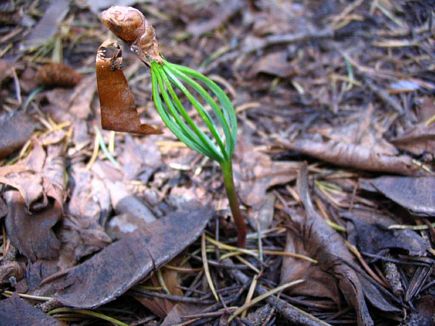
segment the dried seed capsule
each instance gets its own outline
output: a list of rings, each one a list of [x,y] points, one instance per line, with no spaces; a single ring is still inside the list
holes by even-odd
[[[158,134],[162,132],[159,129],[147,124],[141,124],[140,119],[135,106],[133,94],[129,88],[127,81],[121,69],[122,59],[122,51],[120,47],[116,42],[110,41],[106,41],[98,48],[96,59],[96,71],[98,92],[100,101],[102,128],[117,131],[137,133],[146,135],[151,134]]]
[[[132,50],[144,61],[155,61],[162,62],[162,59],[159,53],[158,44],[154,29],[148,22],[140,11],[132,7],[114,6],[102,12],[101,17],[102,22],[119,38],[130,45]]]

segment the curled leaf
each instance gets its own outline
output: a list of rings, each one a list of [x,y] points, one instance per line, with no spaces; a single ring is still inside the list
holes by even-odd
[[[122,51],[120,47],[116,42],[106,41],[98,49],[96,60],[96,68],[98,92],[100,100],[102,126],[104,129],[142,134],[158,134],[162,132],[153,126],[141,123],[139,116],[135,108],[134,98],[126,79],[121,69],[122,59]]]
[[[423,173],[421,167],[414,163],[413,159],[407,155],[387,155],[372,150],[364,146],[356,144],[347,144],[343,142],[329,141],[319,141],[308,139],[299,139],[293,142],[283,142],[284,146],[289,149],[295,151],[317,158],[336,165],[355,168],[356,169],[378,172],[392,173],[406,175],[414,175]]]

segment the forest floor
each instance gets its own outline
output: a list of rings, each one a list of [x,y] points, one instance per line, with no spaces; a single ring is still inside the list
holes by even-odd
[[[435,313],[434,243],[435,239],[435,178],[433,173],[435,153],[434,1],[370,0],[313,0],[285,1],[249,0],[47,1],[2,1],[0,14],[0,325],[326,325],[433,325]],[[249,225],[247,248],[237,248],[236,235],[218,164],[188,148],[167,130],[153,106],[150,71],[125,45],[123,67],[143,122],[161,128],[161,135],[140,136],[102,129],[95,73],[95,54],[102,41],[115,38],[99,20],[100,12],[115,4],[135,5],[155,28],[161,52],[167,60],[198,70],[220,85],[233,101],[238,121],[238,139],[234,157],[234,172],[242,213]]]

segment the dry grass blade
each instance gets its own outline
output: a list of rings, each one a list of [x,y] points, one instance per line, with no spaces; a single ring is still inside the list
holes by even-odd
[[[228,321],[230,322],[236,317],[247,309],[251,307],[261,301],[271,296],[292,286],[294,286],[302,283],[305,280],[297,280],[282,285],[277,287],[262,294],[255,298],[251,301],[238,309],[231,315]]]
[[[211,291],[212,291],[214,297],[219,303],[219,298],[216,291],[210,272],[209,266],[207,258],[206,243],[206,237],[205,233],[203,233],[201,239],[201,254],[204,268],[204,272]]]

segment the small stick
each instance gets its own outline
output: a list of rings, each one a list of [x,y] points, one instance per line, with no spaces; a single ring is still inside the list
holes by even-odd
[[[326,326],[331,326],[327,323],[298,308],[279,298],[274,295],[267,297],[266,301],[270,304],[290,323],[296,325],[319,326],[319,325]],[[228,270],[228,271],[232,277],[242,284],[249,284],[251,279],[239,270],[233,269]],[[261,285],[257,284],[255,291],[260,295],[264,294],[269,291]],[[223,262],[229,266],[233,265],[231,260],[228,259]]]

